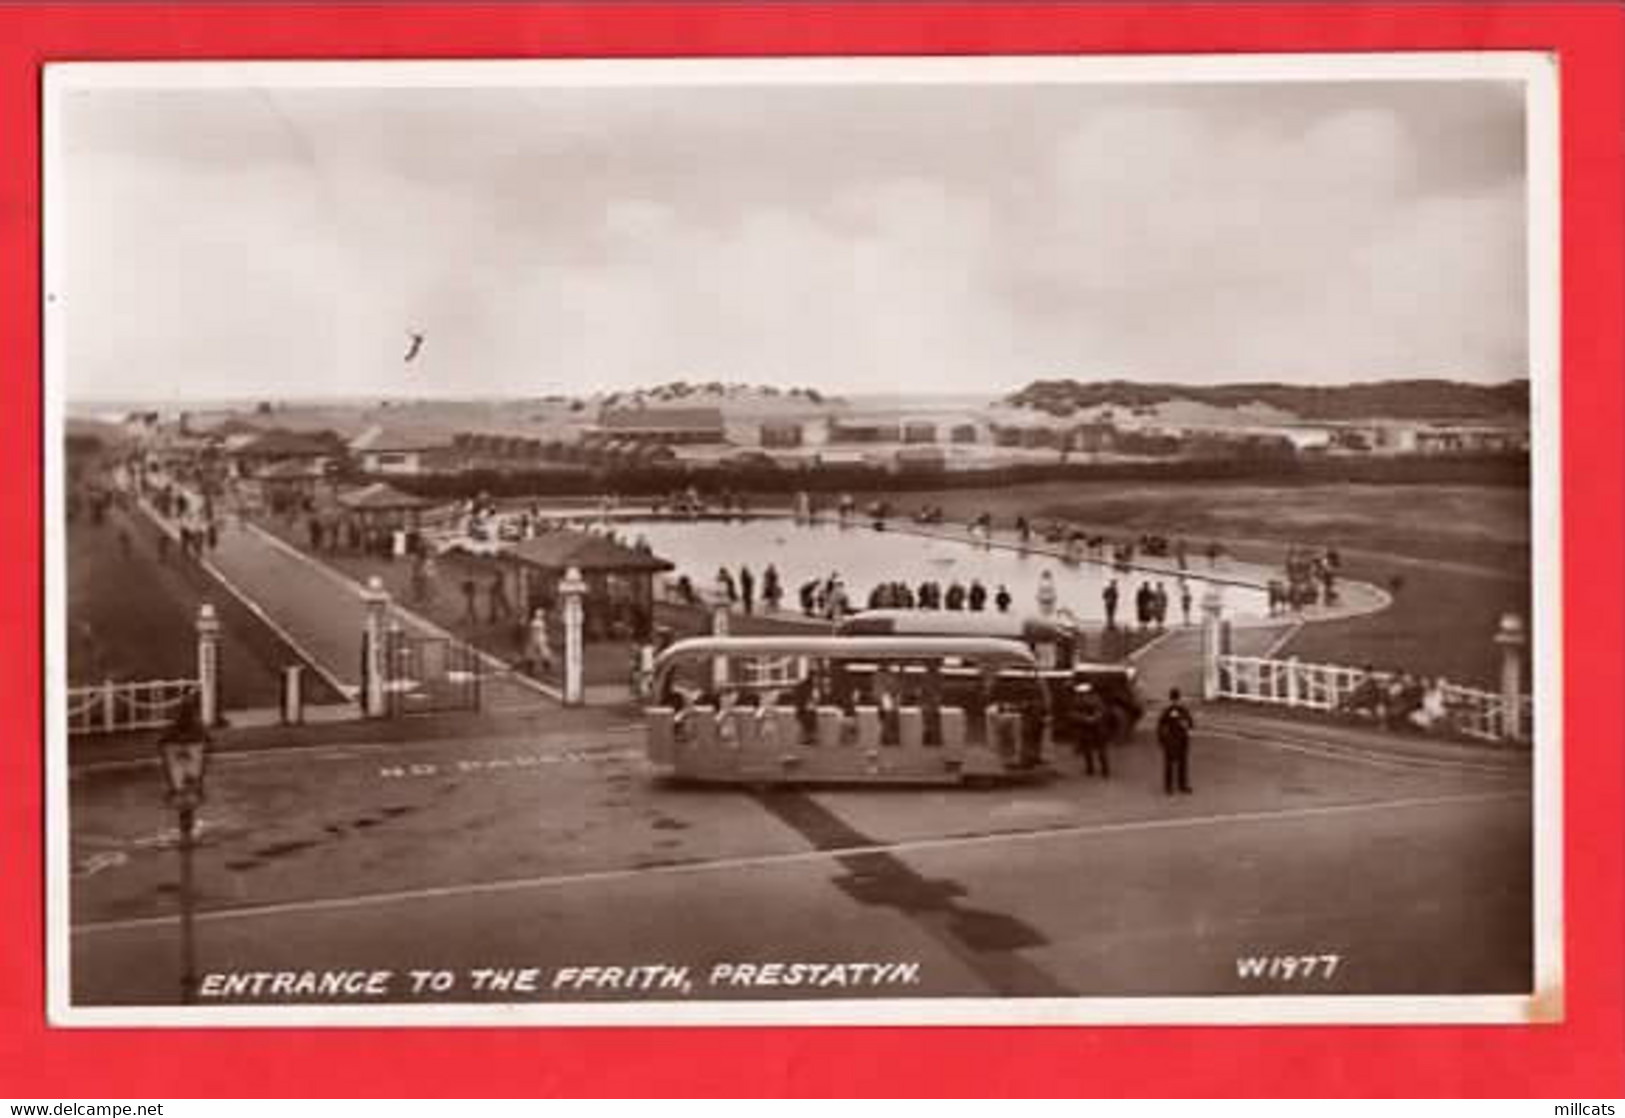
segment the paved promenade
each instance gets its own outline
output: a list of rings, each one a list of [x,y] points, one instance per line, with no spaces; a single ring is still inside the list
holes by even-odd
[[[203,566],[238,596],[246,601],[337,689],[352,700],[359,695],[362,677],[361,642],[366,617],[361,586],[338,571],[287,544],[249,522],[222,519],[217,547],[205,557]],[[551,698],[543,687],[520,679],[497,660],[486,658],[492,674],[482,680],[482,700],[494,706],[536,705]],[[446,636],[445,632],[405,608],[394,605],[391,619],[408,633],[420,636]]]

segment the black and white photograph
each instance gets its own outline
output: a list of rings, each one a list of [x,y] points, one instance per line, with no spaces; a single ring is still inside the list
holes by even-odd
[[[46,67],[44,213],[50,1011],[57,1025],[1514,1023],[1562,1020],[1556,79],[1547,55],[1480,54],[270,63],[71,63]]]

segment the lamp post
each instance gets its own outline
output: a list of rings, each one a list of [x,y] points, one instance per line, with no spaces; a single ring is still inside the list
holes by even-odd
[[[209,740],[196,696],[187,695],[174,724],[159,738],[158,749],[170,805],[176,810],[180,867],[179,899],[180,903],[181,1004],[192,1004],[197,984],[194,933],[193,855],[197,812],[204,799],[204,778]]]

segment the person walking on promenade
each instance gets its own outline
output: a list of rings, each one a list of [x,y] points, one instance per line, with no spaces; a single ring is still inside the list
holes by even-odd
[[[739,576],[739,588],[743,609],[746,615],[754,613],[755,591],[755,579],[748,567],[741,566]]]
[[[1110,735],[1110,720],[1105,705],[1090,683],[1082,683],[1075,688],[1074,719],[1076,751],[1084,758],[1086,776],[1094,776],[1098,765],[1100,778],[1108,780],[1110,776],[1109,754],[1107,748]]]
[[[1007,586],[1001,583],[998,588],[994,598],[995,605],[999,613],[1007,613],[1012,605],[1013,599]]]
[[[738,601],[738,590],[732,573],[725,567],[720,567],[718,573],[718,582],[722,585],[727,605],[731,608]]]
[[[1119,592],[1115,578],[1109,581],[1101,593],[1106,617],[1106,628],[1111,629],[1116,629],[1116,615],[1119,603]]]
[[[1191,624],[1191,614],[1193,602],[1192,592],[1188,582],[1181,580],[1180,585],[1180,602],[1183,618],[1183,624],[1188,628]]]
[[[531,669],[530,673],[533,678],[549,677],[553,674],[556,666],[550,638],[545,610],[539,607],[533,611],[528,633],[527,657]]]
[[[762,597],[768,611],[774,613],[778,612],[782,598],[783,589],[779,575],[774,564],[769,564],[765,570],[763,576]]]
[[[1189,780],[1189,761],[1190,735],[1194,728],[1194,719],[1189,710],[1181,700],[1181,693],[1177,687],[1169,691],[1169,701],[1159,717],[1157,734],[1164,760],[1163,773],[1165,794],[1172,795],[1176,792],[1187,794],[1192,792]]]
[[[987,591],[984,585],[977,579],[973,579],[967,592],[967,606],[970,611],[979,612],[986,607]]]
[[[1154,616],[1156,627],[1159,631],[1165,629],[1169,605],[1169,595],[1163,582],[1157,582],[1154,587],[1153,596]]]

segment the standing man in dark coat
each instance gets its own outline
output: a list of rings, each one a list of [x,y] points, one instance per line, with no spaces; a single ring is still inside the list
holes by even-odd
[[[1111,735],[1110,716],[1104,703],[1091,684],[1086,683],[1076,686],[1073,714],[1076,750],[1084,759],[1086,775],[1095,775],[1098,762],[1099,774],[1104,780],[1110,776],[1109,755],[1106,746]]]
[[[1172,795],[1177,792],[1189,794],[1192,790],[1189,782],[1188,761],[1191,733],[1194,728],[1194,719],[1187,707],[1182,703],[1180,690],[1175,688],[1170,690],[1168,703],[1159,719],[1157,734],[1164,758],[1164,780],[1165,794]]]
[[[1106,625],[1109,630],[1116,627],[1116,614],[1119,602],[1119,593],[1116,581],[1112,579],[1102,591],[1102,596],[1106,617]]]

